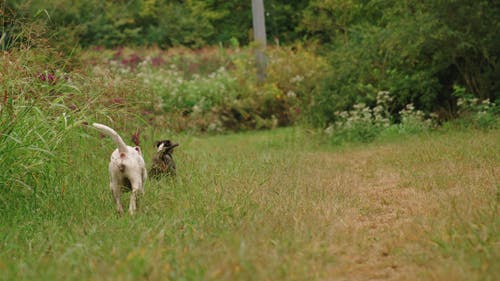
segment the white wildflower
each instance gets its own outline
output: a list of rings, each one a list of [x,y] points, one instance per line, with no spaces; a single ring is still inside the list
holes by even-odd
[[[327,127],[324,131],[326,134],[331,136],[333,133],[334,127],[335,126],[331,125]]]
[[[200,106],[196,105],[195,104],[192,108],[193,113],[198,114],[196,113],[200,113],[202,112],[202,108]]]
[[[297,75],[295,76],[290,79],[290,83],[297,83],[301,82],[304,78],[304,77],[300,75]]]

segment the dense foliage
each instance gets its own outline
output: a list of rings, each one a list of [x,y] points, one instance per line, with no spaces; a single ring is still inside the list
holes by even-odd
[[[204,48],[195,51],[182,48],[172,48],[167,51],[156,49],[138,51],[130,48],[82,52],[81,64],[91,66],[85,69],[94,76],[102,77],[103,83],[112,80],[130,83],[129,87],[136,91],[125,91],[117,96],[107,93],[102,93],[115,103],[132,107],[131,101],[136,100],[139,92],[143,97],[139,110],[148,122],[177,131],[184,131],[188,130],[216,132],[235,131],[254,129],[263,129],[294,124],[302,113],[301,107],[312,99],[310,93],[323,77],[327,64],[324,59],[302,48],[272,47],[267,52],[269,59],[266,82],[260,84],[256,81],[254,56],[251,49]]]
[[[347,108],[360,101],[375,105],[377,93],[382,90],[391,92],[395,99],[391,112],[395,113],[401,110],[408,102],[427,112],[436,111],[443,118],[449,118],[456,110],[456,98],[453,86],[460,85],[477,98],[495,100],[499,98],[500,86],[499,82],[500,72],[498,68],[500,53],[500,48],[498,32],[500,15],[500,5],[491,1],[339,1],[328,1],[318,0],[311,2],[310,6],[305,10],[302,25],[303,30],[311,34],[311,38],[319,41],[332,66],[332,72],[317,90],[317,122],[327,123],[332,121],[334,111],[340,108]]]
[[[436,112],[441,120],[455,117],[459,110],[457,102],[461,95],[469,95],[480,100],[498,101],[500,90],[499,77],[500,43],[498,33],[500,26],[500,4],[493,1],[443,0],[404,1],[396,0],[313,0],[303,1],[265,0],[266,24],[270,45],[301,45],[327,60],[328,64],[321,76],[307,82],[312,84],[301,103],[302,116],[316,126],[327,127],[339,120],[335,112],[352,110],[355,104],[363,103],[372,108],[376,106],[378,93],[388,91],[393,99],[387,110],[393,123],[403,120],[399,113],[410,103],[426,114]],[[33,0],[29,1],[7,0],[3,6],[3,27],[1,45],[6,50],[29,46],[36,47],[34,38],[43,36],[56,49],[68,55],[80,47],[88,49],[98,46],[104,48],[157,46],[162,49],[181,46],[198,49],[208,45],[220,45],[226,48],[236,48],[251,42],[251,1],[193,0],[161,0],[85,1],[67,0],[47,1]],[[275,57],[271,54],[269,80],[260,91],[269,92],[276,88],[283,94],[289,93],[283,80],[273,87],[277,80],[290,78],[285,67],[271,67],[278,64],[289,65],[294,62],[272,61]],[[178,91],[187,93],[181,98],[186,101],[192,98],[194,85],[202,80],[180,85]],[[241,86],[229,81],[221,74],[218,82],[234,89]],[[161,85],[153,85],[163,97],[166,88]],[[234,98],[234,90],[224,98]],[[278,115],[277,111],[263,115]],[[244,83],[243,92],[250,85]],[[305,78],[305,73],[294,73]]]
[[[63,0],[51,1],[35,0],[27,1],[9,0],[7,5],[18,14],[28,14],[46,17],[51,26],[62,36],[85,47],[100,45],[108,47],[114,47],[122,45],[157,45],[164,48],[180,45],[192,47],[200,47],[206,45],[238,43],[246,44],[250,42],[252,24],[251,1],[199,0],[135,0],[109,1],[91,0],[85,1]],[[274,38],[287,42],[297,39],[299,35],[295,30],[300,20],[300,13],[307,5],[308,1],[266,0],[266,11],[267,31],[269,38]]]

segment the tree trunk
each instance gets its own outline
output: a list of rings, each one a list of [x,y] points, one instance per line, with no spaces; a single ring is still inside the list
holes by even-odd
[[[254,40],[256,43],[255,50],[257,69],[257,75],[259,83],[263,82],[266,76],[266,70],[267,60],[266,56],[264,52],[267,44],[266,35],[265,22],[264,11],[264,7],[263,0],[252,0],[253,29],[254,33]]]

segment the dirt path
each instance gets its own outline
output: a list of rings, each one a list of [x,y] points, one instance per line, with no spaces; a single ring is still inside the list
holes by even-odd
[[[457,235],[467,235],[468,224],[476,215],[475,210],[492,205],[494,194],[500,171],[493,161],[464,159],[463,155],[444,157],[431,147],[420,152],[411,148],[387,145],[376,149],[329,154],[321,153],[311,153],[306,156],[307,168],[304,174],[313,174],[305,184],[322,192],[323,196],[315,199],[326,209],[336,209],[336,212],[322,212],[322,219],[332,222],[328,229],[318,233],[328,245],[329,253],[336,261],[326,266],[328,274],[322,277],[331,280],[472,280],[491,270],[491,265],[478,268],[471,267],[467,255],[481,254],[469,249],[462,249],[463,237],[450,237],[449,233],[456,227]],[[452,242],[456,240],[451,249],[443,250],[434,239]],[[413,159],[417,155],[427,160]],[[495,210],[485,211],[494,215]],[[497,243],[493,253],[499,249]],[[474,224],[484,223],[475,220]]]

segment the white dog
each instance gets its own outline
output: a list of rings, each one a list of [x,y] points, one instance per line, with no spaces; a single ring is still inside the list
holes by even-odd
[[[102,124],[94,123],[93,126],[98,130],[108,136],[111,137],[118,147],[111,155],[109,166],[110,178],[110,187],[117,206],[118,211],[121,215],[123,212],[123,208],[121,202],[121,197],[122,189],[125,191],[132,191],[130,198],[129,211],[130,214],[134,214],[137,207],[136,202],[139,191],[142,195],[144,192],[144,184],[147,177],[147,172],[145,166],[145,162],[142,156],[141,149],[137,146],[135,147],[127,146],[119,135],[112,129]]]

